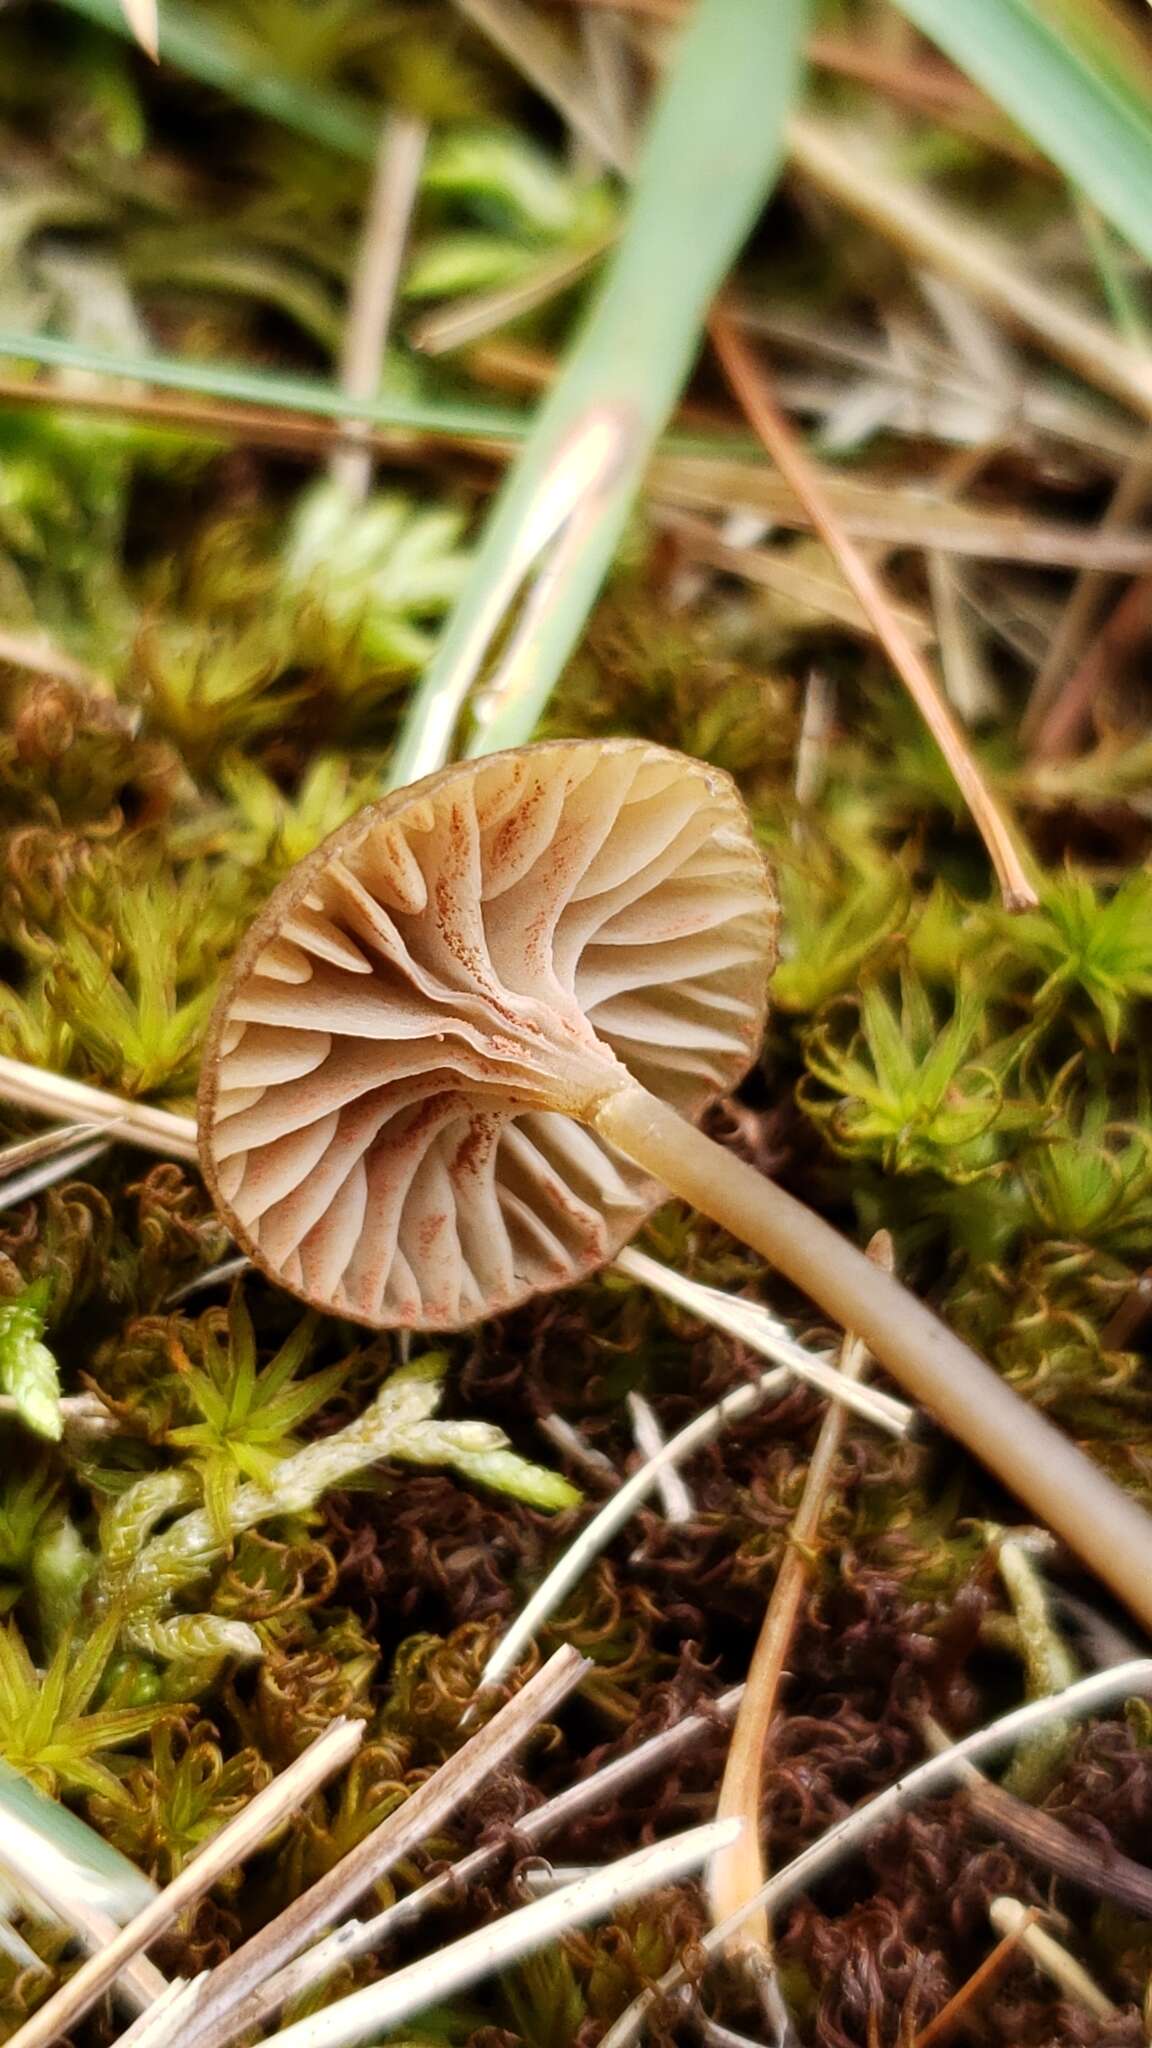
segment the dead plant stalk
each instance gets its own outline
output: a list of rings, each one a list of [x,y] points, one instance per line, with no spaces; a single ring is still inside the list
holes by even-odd
[[[740,1835],[714,1859],[709,1872],[710,1901],[714,1924],[722,1923],[762,1891],[767,1875],[761,1841],[760,1818],[764,1752],[789,1649],[812,1572],[813,1557],[842,1439],[846,1411],[841,1403],[831,1402],[826,1409],[785,1553],[767,1608],[732,1735],[716,1816],[745,1820]],[[734,1954],[770,1949],[771,1931],[766,1907],[760,1906],[742,1921],[730,1943]],[[866,1368],[869,1354],[860,1342],[849,1335],[841,1348],[840,1372],[847,1381],[859,1380]],[[887,1232],[879,1232],[868,1246],[868,1257],[891,1273],[894,1263],[892,1242]]]
[[[348,1763],[363,1740],[364,1723],[337,1719],[299,1758],[260,1792],[186,1864],[177,1877],[77,1971],[13,2036],[9,2048],[49,2048],[75,2026],[115,1981],[120,1971],[161,1935],[228,1870],[243,1862],[276,1827],[297,1811],[310,1794]]]
[[[1008,827],[931,672],[905,630],[879,580],[842,525],[829,500],[817,470],[775,401],[766,373],[727,313],[717,310],[710,323],[714,346],[726,376],[750,423],[783,476],[803,504],[813,526],[833,554],[846,581],[941,750],[989,851],[1007,909],[1018,912],[1036,906],[1038,900]]]

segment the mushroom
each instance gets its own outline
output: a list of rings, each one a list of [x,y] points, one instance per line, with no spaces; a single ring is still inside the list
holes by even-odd
[[[381,799],[341,828],[281,884],[241,945],[214,1012],[199,1098],[201,1157],[217,1203],[241,1245],[270,1277],[311,1304],[375,1327],[454,1329],[581,1278],[608,1261],[670,1190],[730,1229],[863,1340],[899,1382],[1097,1570],[1140,1617],[1152,1624],[1152,1520],[923,1305],[814,1213],[696,1129],[695,1118],[744,1074],[762,1039],[778,917],[770,878],[734,784],[717,770],[641,740],[557,741],[457,764]]]

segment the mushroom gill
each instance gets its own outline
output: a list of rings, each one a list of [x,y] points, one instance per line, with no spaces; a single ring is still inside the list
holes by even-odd
[[[375,1326],[453,1328],[590,1273],[627,1241],[664,1191],[578,1117],[631,1078],[691,1119],[743,1074],[761,1038],[777,920],[768,876],[734,787],[719,771],[641,741],[549,743],[452,767],[365,809],[282,883],[244,942],[216,1007],[199,1103],[203,1165],[217,1201],[243,1247],[270,1276],[311,1303]]]

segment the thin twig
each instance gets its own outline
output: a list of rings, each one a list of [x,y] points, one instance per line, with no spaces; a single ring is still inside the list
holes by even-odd
[[[999,1838],[1021,1848],[1049,1870],[1097,1896],[1111,1900],[1147,1918],[1152,1918],[1152,1870],[1119,1852],[1110,1842],[1084,1837],[986,1777],[973,1765],[965,1765],[962,1775],[967,1804],[975,1819]],[[951,1738],[931,1715],[923,1715],[919,1722],[927,1747],[937,1755],[951,1747]]]
[[[1025,744],[1034,740],[1052,708],[1061,685],[1077,659],[1110,585],[1106,571],[1086,568],[1078,576],[1049,643],[1045,657],[1035,677],[1020,729]],[[1152,434],[1141,442],[1133,459],[1120,476],[1098,525],[1101,533],[1112,532],[1140,518],[1152,497]]]
[[[723,1922],[763,1889],[766,1873],[760,1830],[764,1751],[793,1634],[811,1576],[820,1525],[842,1441],[846,1411],[839,1403],[828,1405],[811,1458],[802,1495],[764,1617],[732,1736],[717,1808],[718,1818],[739,1817],[746,1823],[736,1841],[713,1862],[709,1872],[710,1906],[714,1922]],[[735,1936],[732,1953],[770,1949],[771,1931],[766,1910],[749,1913]],[[846,1381],[861,1378],[868,1362],[867,1349],[849,1335],[841,1347],[840,1370]],[[890,1273],[893,1269],[893,1247],[888,1232],[878,1232],[868,1246],[868,1256]]]
[[[589,1922],[607,1917],[628,1900],[664,1888],[700,1868],[732,1835],[738,1823],[712,1822],[636,1852],[549,1896],[524,1907],[349,1996],[271,2037],[269,2048],[347,2048],[385,2033],[435,2003],[440,2003]]]
[[[1007,825],[928,666],[904,630],[881,583],[838,519],[816,469],[776,402],[763,369],[730,318],[718,310],[710,322],[713,342],[727,377],[750,422],[787,482],[806,506],[814,527],[834,554],[846,582],[871,621],[879,640],[935,739],[983,837],[1000,883],[1006,907],[1016,911],[1035,906],[1038,900]]]
[[[1021,1901],[1008,1897],[999,1897],[989,1904],[989,1917],[997,1933],[1015,1935],[1032,1960],[1057,1983],[1065,1996],[1102,2019],[1114,2018],[1119,2010],[1094,1981],[1081,1964],[1049,1934],[1033,1922],[1033,1917]]]
[[[340,388],[348,397],[372,399],[378,390],[406,242],[421,175],[427,137],[427,123],[412,114],[397,112],[387,117],[382,125],[349,301],[339,375]],[[354,502],[364,498],[371,482],[372,456],[369,446],[343,447],[330,456],[330,477]],[[366,442],[367,426],[364,422],[356,432],[357,442]]]
[[[363,1741],[364,1723],[338,1719],[289,1767],[264,1788],[189,1861],[167,1887],[81,1967],[15,2034],[9,2048],[46,2048],[73,2028],[115,1981],[120,1971],[161,1935],[190,1906],[196,1903],[224,1873],[241,1863],[320,1786],[348,1763]]]
[[[1019,1926],[1000,1940],[985,1959],[928,2025],[916,2035],[912,2048],[937,2048],[951,2034],[962,2017],[984,1997],[1010,1966],[1017,1953],[1023,1928]],[[1029,1922],[1036,1917],[1036,1909],[1030,1909]]]
[[[585,1812],[614,1798],[656,1769],[665,1767],[712,1728],[735,1714],[744,1687],[735,1687],[711,1703],[707,1713],[694,1713],[589,1775],[517,1821],[511,1836],[486,1842],[367,1921],[348,1921],[297,1958],[264,1987],[263,1997],[268,2011],[317,1989],[346,1962],[380,1948],[441,1903],[455,1899],[504,1856],[509,1847],[538,1846]]]
[[[1095,701],[1105,692],[1131,650],[1142,644],[1152,617],[1152,578],[1146,577],[1130,585],[1074,669],[1064,679],[1035,734],[1030,753],[1034,762],[1051,762],[1072,755],[1085,739]]]
[[[929,1759],[845,1817],[767,1881],[757,1898],[747,1901],[739,1914],[704,1935],[698,1945],[711,1955],[722,1951],[744,1916],[762,1907],[772,1914],[856,1852],[866,1840],[914,1802],[945,1785],[961,1773],[965,1763],[999,1752],[1054,1720],[1090,1714],[1127,1697],[1147,1697],[1152,1691],[1152,1659],[1140,1659],[1094,1674],[1046,1700],[1031,1701],[963,1739],[941,1755]],[[679,1963],[629,2007],[606,2035],[600,2048],[628,2048],[643,2035],[649,2014],[660,2000],[684,1987],[687,1971]]]
[[[341,1917],[364,1893],[441,1825],[574,1689],[590,1666],[571,1646],[564,1646],[491,1720],[319,1880],[214,1971],[209,1990],[198,2007],[195,2026],[182,2035],[182,2048],[221,2048],[269,2016],[281,2002],[272,1980],[326,1927]]]

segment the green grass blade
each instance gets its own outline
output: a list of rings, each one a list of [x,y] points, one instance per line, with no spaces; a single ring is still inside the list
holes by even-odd
[[[97,1832],[5,1762],[0,1759],[0,1835],[9,1854],[1,1858],[10,1875],[34,1878],[40,1842],[52,1865],[43,1875],[63,1876],[69,1892],[123,1924],[155,1896],[155,1885],[134,1865]]]
[[[711,300],[762,206],[783,158],[785,126],[799,83],[805,0],[701,0],[676,51],[641,157],[626,225],[589,316],[493,509],[464,594],[407,714],[391,773],[394,784],[412,780],[445,759],[477,668],[511,594],[528,535],[564,469],[597,435],[615,451],[581,525],[574,519],[551,562],[546,592],[520,637],[513,671],[473,733],[472,752],[517,745],[529,737],[603,582],[652,450],[689,376]]]
[[[279,122],[337,152],[371,161],[375,151],[378,129],[372,115],[343,93],[308,86],[276,72],[260,53],[215,20],[197,13],[193,7],[160,7],[159,46],[161,61],[224,93],[256,113]],[[121,9],[120,0],[64,0],[72,10],[101,27],[132,40],[133,33]]]
[[[32,364],[85,371],[236,403],[247,403],[328,418],[354,418],[374,425],[461,438],[521,440],[527,432],[527,413],[467,401],[423,400],[383,396],[370,399],[351,397],[328,382],[158,355],[121,356],[49,336],[37,336],[0,330],[0,357]],[[67,406],[67,392],[61,391],[61,405]]]
[[[1146,258],[1152,259],[1152,70],[1145,47],[1095,0],[958,0],[897,0],[902,12],[998,103]]]

